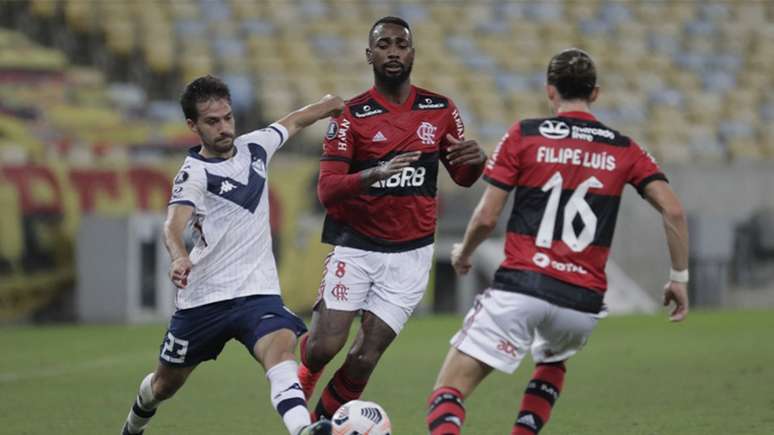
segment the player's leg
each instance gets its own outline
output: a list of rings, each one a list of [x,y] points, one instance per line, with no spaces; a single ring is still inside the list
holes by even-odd
[[[161,346],[158,366],[154,373],[147,375],[141,383],[138,396],[129,413],[123,431],[123,435],[142,434],[160,403],[170,398],[180,389],[196,366],[203,361],[216,358],[229,338],[227,334],[225,318],[227,317],[228,307],[226,303],[216,303],[179,311],[173,315]]]
[[[172,397],[183,385],[195,366],[177,368],[160,363],[155,371],[149,374],[142,380],[137,397],[127,417],[122,433],[123,435],[142,434],[153,416],[160,403]]]
[[[360,397],[381,356],[399,333],[422,298],[428,281],[432,258],[433,246],[429,245],[418,249],[397,253],[386,253],[372,252],[367,255],[365,264],[372,282],[363,309],[363,317],[361,327],[342,367],[338,370],[324,390],[315,409],[315,416],[329,418],[342,404]]]
[[[314,311],[309,333],[301,337],[300,354],[301,364],[299,368],[299,376],[301,384],[307,399],[311,398],[316,384],[323,372],[325,367],[338,353],[346,343],[353,320],[357,315],[359,311],[345,311],[328,309],[325,300],[321,300]]]
[[[465,411],[462,399],[469,396],[478,385],[493,371],[491,367],[451,346],[439,373],[433,391],[428,399],[428,412],[426,420],[430,434],[458,434],[465,419]]]
[[[315,419],[325,418],[330,419],[333,414],[343,404],[360,397],[379,359],[386,349],[396,336],[395,331],[387,324],[372,313],[364,312],[361,327],[348,353],[344,363],[336,372],[322,392],[314,411]]]
[[[532,346],[532,352],[536,365],[531,379],[523,395],[518,416],[512,431],[516,435],[533,435],[538,433],[547,423],[562,390],[566,371],[565,361],[580,350],[584,346],[597,322],[597,315],[553,306],[548,316],[536,329],[535,340]]]
[[[435,389],[428,399],[428,412],[427,423],[431,434],[459,434],[465,418],[463,399],[467,398],[481,381],[491,372],[492,368],[508,373],[514,372],[527,352],[533,340],[534,327],[545,317],[545,311],[550,306],[546,302],[519,294],[489,289],[477,297],[474,305],[465,317],[463,327],[451,340],[452,347],[446,359],[436,382]]]
[[[301,389],[297,375],[298,366],[295,360],[296,333],[289,329],[281,329],[261,337],[254,347],[254,357],[266,368],[266,377],[270,384],[271,403],[280,415],[290,434],[318,434],[330,433],[330,422],[318,422],[316,427],[311,427],[310,416],[305,398]]]
[[[264,368],[266,372],[266,377],[270,384],[270,396],[271,402],[291,435],[304,434],[330,434],[330,423],[321,423],[315,426],[311,425],[310,416],[305,398],[301,389],[297,375],[298,366],[295,360],[295,348],[298,336],[306,332],[306,328],[302,320],[284,306],[281,298],[277,295],[249,296],[239,307],[233,318],[235,336]]]
[[[309,333],[301,338],[299,378],[306,397],[310,399],[317,383],[326,365],[340,351],[347,341],[352,322],[360,309],[364,306],[371,283],[371,274],[374,267],[373,253],[366,251],[348,248],[337,247],[325,260],[322,279]]]

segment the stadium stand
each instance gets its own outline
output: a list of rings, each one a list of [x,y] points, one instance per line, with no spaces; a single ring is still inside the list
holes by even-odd
[[[455,98],[467,122],[470,136],[493,145],[515,116],[536,116],[545,112],[542,95],[545,57],[563,47],[579,46],[592,52],[604,72],[602,86],[606,95],[596,109],[602,119],[633,133],[664,162],[717,161],[772,158],[771,135],[764,126],[773,116],[774,97],[771,92],[774,46],[765,42],[774,39],[772,2],[613,2],[593,0],[581,2],[463,2],[303,0],[276,2],[260,0],[135,2],[29,1],[23,13],[48,23],[58,23],[57,39],[92,42],[94,57],[111,61],[101,63],[109,77],[126,79],[107,64],[126,65],[126,60],[152,95],[172,96],[182,82],[211,71],[224,76],[235,90],[235,106],[271,119],[327,91],[351,97],[370,84],[370,72],[362,60],[368,24],[381,14],[399,14],[414,26],[418,54],[414,81],[421,86],[440,89]]]

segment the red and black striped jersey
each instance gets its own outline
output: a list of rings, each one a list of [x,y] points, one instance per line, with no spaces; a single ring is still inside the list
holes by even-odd
[[[448,164],[446,150],[450,144],[446,137],[448,133],[459,140],[464,138],[464,124],[456,107],[450,98],[412,86],[409,97],[401,106],[389,102],[373,88],[348,101],[342,114],[330,122],[324,143],[318,193],[327,213],[321,240],[330,244],[374,251],[396,252],[414,249],[433,243],[437,214],[436,194],[439,160],[443,163],[457,184],[468,186],[474,183],[483,170],[482,166],[463,165],[453,166]],[[396,155],[413,151],[422,151],[420,159],[391,178],[377,182],[365,189],[355,175],[349,179],[353,186],[346,196],[339,195],[334,201],[329,198],[330,192],[341,187],[343,175],[356,173],[386,162]]]
[[[483,176],[491,185],[507,190],[516,188],[513,209],[507,226],[506,257],[495,277],[495,288],[534,286],[537,279],[546,287],[556,287],[558,292],[574,286],[591,290],[600,296],[607,288],[605,267],[612,240],[622,192],[627,183],[632,185],[642,194],[648,182],[667,179],[653,158],[633,140],[599,122],[588,112],[565,112],[554,118],[522,120],[513,125],[503,138],[488,162]]]

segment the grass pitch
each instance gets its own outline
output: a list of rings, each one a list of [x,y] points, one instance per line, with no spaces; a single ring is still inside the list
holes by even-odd
[[[768,435],[774,433],[774,311],[750,311],[742,312],[693,312],[684,324],[671,324],[662,316],[611,317],[600,322],[587,347],[569,362],[565,387],[551,420],[541,434],[650,435],[700,435],[723,434]],[[99,326],[65,326],[30,328],[0,328],[0,434],[17,435],[74,434],[81,435],[118,434],[143,376],[154,368],[164,325],[135,327]],[[268,387],[262,371],[238,342],[230,342],[218,360],[201,365],[174,399],[163,404],[147,431],[148,435],[286,434],[269,401]],[[460,317],[425,317],[413,319],[382,359],[363,398],[376,401],[387,409],[396,435],[427,434],[424,424],[425,402],[448,346],[448,340],[460,325]],[[508,434],[516,416],[521,395],[533,367],[527,360],[513,377],[494,372],[467,402],[465,433],[472,435]],[[330,376],[340,363],[340,356],[325,373]],[[327,380],[325,376],[318,387],[318,393]]]

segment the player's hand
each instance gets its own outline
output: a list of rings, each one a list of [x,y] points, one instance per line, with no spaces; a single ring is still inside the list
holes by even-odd
[[[446,138],[451,144],[447,149],[447,159],[451,165],[480,165],[484,163],[486,159],[486,155],[479,145],[476,140],[459,140],[450,134],[447,133]]]
[[[330,109],[325,117],[336,117],[340,115],[343,111],[345,107],[345,103],[341,97],[329,94],[326,94],[320,101],[321,104],[323,104]]]
[[[402,172],[404,168],[409,167],[414,162],[418,160],[421,156],[421,151],[414,151],[397,155],[387,162],[374,168],[374,181],[378,181],[389,178],[394,175]]]
[[[678,322],[682,320],[687,316],[689,309],[689,305],[687,287],[685,283],[681,283],[670,281],[665,285],[664,289],[663,306],[669,306],[673,301],[675,305],[671,310],[669,319],[674,322]]]
[[[464,275],[468,273],[472,267],[469,257],[463,255],[462,249],[463,245],[461,243],[457,243],[453,245],[451,253],[451,259],[452,265],[456,272],[460,275]]]
[[[187,285],[187,279],[192,267],[192,263],[188,257],[184,256],[176,259],[170,264],[170,278],[174,285],[179,288],[185,288]]]

